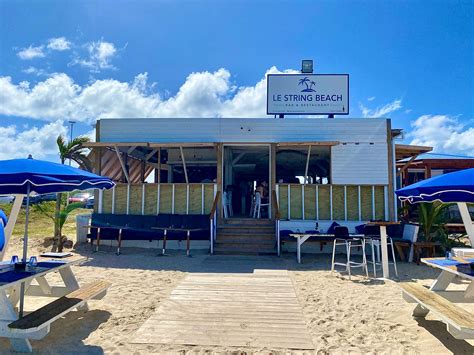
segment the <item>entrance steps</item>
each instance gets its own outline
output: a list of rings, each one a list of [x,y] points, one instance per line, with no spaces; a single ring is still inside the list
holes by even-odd
[[[228,219],[221,222],[217,228],[217,237],[214,251],[219,254],[247,255],[276,254],[275,241],[275,225],[273,221],[265,219]]]

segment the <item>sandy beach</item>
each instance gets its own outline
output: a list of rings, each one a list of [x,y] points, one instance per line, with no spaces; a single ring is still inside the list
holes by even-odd
[[[104,299],[90,302],[91,312],[71,312],[64,318],[53,323],[50,334],[42,340],[32,342],[34,352],[42,354],[75,353],[101,354],[204,353],[242,352],[247,353],[299,353],[288,349],[185,346],[158,344],[142,345],[131,342],[137,330],[154,312],[188,273],[252,273],[257,269],[288,270],[302,308],[305,320],[317,353],[322,354],[354,353],[437,354],[470,354],[474,352],[473,342],[455,339],[447,332],[444,324],[428,316],[427,320],[419,324],[411,318],[412,305],[404,303],[399,289],[395,283],[366,279],[357,275],[350,281],[345,277],[330,274],[329,269],[330,256],[305,254],[303,265],[297,265],[291,252],[280,257],[210,256],[202,252],[195,252],[192,258],[185,257],[182,251],[171,252],[168,257],[156,257],[156,250],[134,249],[125,249],[123,255],[117,256],[105,246],[102,252],[93,253],[89,246],[81,245],[74,252],[89,258],[84,264],[73,268],[80,283],[101,279],[110,281],[112,285]],[[439,272],[428,267],[399,263],[400,279],[412,279],[423,284],[430,284]],[[27,297],[26,310],[38,308],[45,300]],[[41,252],[44,248],[32,241],[30,255]],[[3,338],[0,343],[3,353],[9,353],[9,343]],[[9,255],[20,252],[19,244],[17,239]],[[59,276],[52,274],[51,283],[59,282]],[[460,284],[453,287],[466,287]]]

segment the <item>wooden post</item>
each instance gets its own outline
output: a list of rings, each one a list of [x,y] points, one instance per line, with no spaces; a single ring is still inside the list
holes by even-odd
[[[223,164],[222,158],[223,156],[223,144],[221,143],[217,143],[216,147],[217,161],[217,172],[216,179],[217,191],[221,193],[221,197],[222,195],[222,180],[223,168],[222,170]],[[219,222],[222,218],[222,205],[221,203],[217,209],[218,213],[217,214]]]
[[[311,151],[311,145],[308,146],[307,157],[305,169],[304,184],[305,185],[306,185],[308,181],[308,172],[310,159]]]
[[[425,179],[427,179],[431,178],[431,166],[427,164],[425,166],[425,171],[424,176],[425,174]]]
[[[158,171],[156,179],[156,183],[161,183],[161,148],[158,148]]]
[[[394,156],[392,136],[391,125],[391,120],[387,119],[387,136],[388,158],[388,212],[389,220],[393,221],[396,220],[395,213],[396,213],[395,208],[395,198],[394,193],[395,195],[394,180]]]
[[[275,143],[270,144],[270,173],[269,196],[270,202],[269,200],[270,205],[268,206],[272,206],[273,201],[271,200],[273,197],[271,192],[275,190],[276,192],[276,151],[277,147]],[[275,220],[275,210],[273,207],[271,210],[271,218]]]

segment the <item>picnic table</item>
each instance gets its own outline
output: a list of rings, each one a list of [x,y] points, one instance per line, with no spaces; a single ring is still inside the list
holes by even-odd
[[[297,261],[300,265],[301,263],[301,247],[308,239],[312,237],[321,238],[335,238],[335,234],[316,233],[310,234],[312,233],[303,233],[297,232],[299,233],[290,233],[289,236],[293,237],[296,239],[297,245]],[[364,237],[364,235],[362,234],[349,234],[350,237],[357,238]]]
[[[427,265],[441,270],[440,274],[429,289],[413,282],[404,282],[400,283],[406,301],[417,304],[413,312],[413,316],[424,318],[430,311],[441,319],[447,326],[448,331],[457,339],[474,339],[474,315],[455,304],[471,302],[474,298],[474,268],[470,266],[474,263],[474,258],[467,258],[455,257],[450,259],[442,258],[422,258],[421,262]],[[453,282],[456,277],[458,277],[469,282],[467,288],[461,291],[447,290],[448,286]]]
[[[87,300],[91,298],[102,298],[110,284],[105,281],[99,281],[80,287],[71,267],[84,262],[87,258],[80,256],[72,256],[65,258],[57,259],[38,257],[37,266],[31,266],[27,264],[24,270],[15,270],[15,265],[8,262],[0,262],[0,337],[8,337],[14,350],[22,352],[31,352],[32,350],[29,339],[41,339],[49,333],[51,323],[65,314],[74,309],[88,310]],[[26,295],[57,298],[52,302],[20,319],[16,306],[20,299],[20,291],[21,284],[25,285]],[[65,286],[51,286],[45,276],[58,271]],[[34,280],[38,284],[31,284]]]
[[[166,255],[166,248],[167,232],[169,231],[182,232],[186,232],[186,254],[189,258],[190,256],[190,233],[205,230],[202,228],[192,228],[180,227],[176,227],[170,226],[172,227],[152,227],[152,229],[157,230],[162,230],[164,234],[163,238],[163,242],[162,255]]]

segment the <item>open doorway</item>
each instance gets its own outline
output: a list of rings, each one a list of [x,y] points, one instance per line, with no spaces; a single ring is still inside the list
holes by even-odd
[[[243,145],[239,146],[224,146],[223,155],[223,190],[226,194],[226,201],[228,205],[227,212],[227,218],[249,218],[254,216],[254,206],[257,191],[260,195],[261,201],[260,218],[269,218],[270,214],[270,209],[269,205],[270,201],[269,189],[270,177],[270,161],[269,146],[252,146]]]

